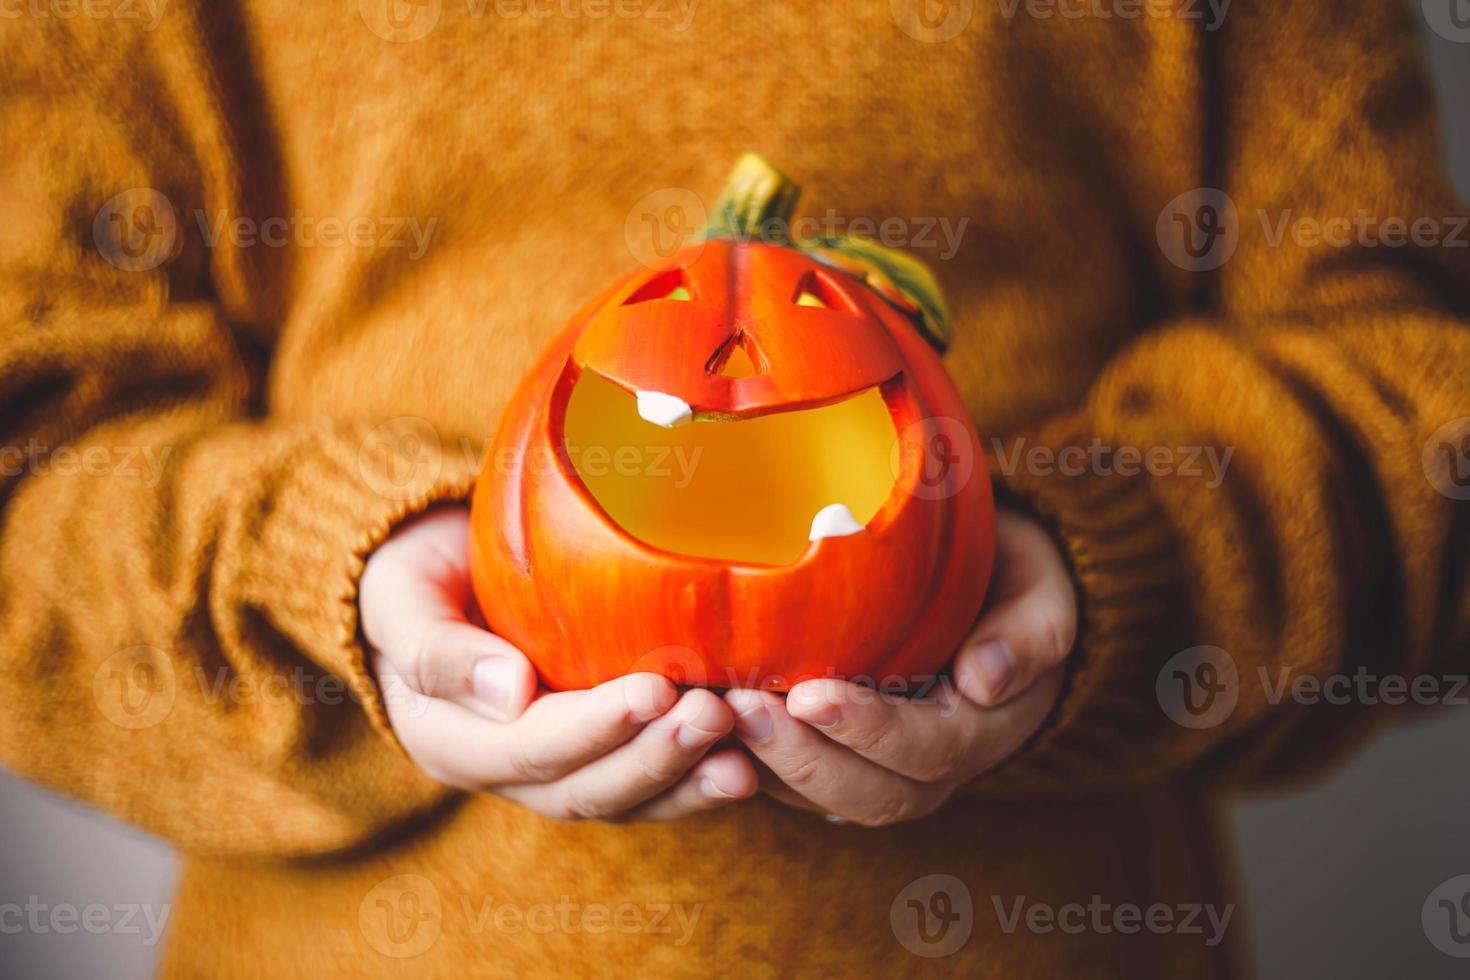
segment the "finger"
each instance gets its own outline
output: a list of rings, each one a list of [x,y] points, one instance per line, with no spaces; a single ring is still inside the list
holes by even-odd
[[[954,660],[952,674],[961,692],[977,704],[988,707],[1001,704],[1025,691],[1038,676],[1062,663],[1070,653],[1075,639],[1077,614],[1076,594],[1071,575],[1049,533],[1030,519],[1005,510],[997,515],[996,581],[979,622]]]
[[[795,686],[788,697],[788,711],[823,735],[884,768],[924,784],[944,784],[967,780],[986,771],[1014,753],[1047,718],[1060,687],[1063,672],[1058,667],[1043,675],[1026,691],[997,708],[981,708],[945,684],[924,700],[898,699],[836,679],[809,680]]]
[[[613,750],[638,734],[648,722],[666,713],[677,700],[673,684],[661,676],[646,673],[627,675],[589,690],[546,694],[536,699],[519,719],[506,723],[490,721],[456,704],[418,694],[386,658],[378,657],[378,670],[391,724],[404,747],[424,771],[449,784],[478,792],[502,785],[549,782]]]
[[[469,533],[468,514],[464,508],[443,508],[429,513],[400,528],[371,555],[363,570],[360,589],[364,599],[361,618],[364,635],[379,649],[411,652],[417,632],[405,624],[440,620],[467,621],[466,610],[472,589],[468,564]],[[395,657],[394,664],[404,673],[409,665]]]
[[[536,691],[536,672],[524,654],[508,642],[469,623],[465,610],[471,603],[467,558],[467,518],[460,507],[430,513],[401,531],[375,554],[362,576],[360,605],[364,638],[395,665],[400,675],[419,692],[454,702],[492,719],[507,720],[520,715]]]
[[[539,785],[506,787],[501,794],[522,801],[541,812],[573,819],[615,820],[678,783],[705,753],[712,744],[733,729],[733,714],[720,698],[704,688],[685,692],[673,709],[652,722],[625,744],[554,782]]]
[[[482,728],[494,724],[451,702],[423,695],[414,689],[391,662],[376,651],[372,656],[380,694],[391,726],[399,744],[421,770],[438,782],[461,789],[476,791],[481,788],[479,780],[469,775],[468,770],[456,753],[444,751],[446,745],[463,745]]]
[[[749,757],[738,748],[713,751],[701,760],[671,789],[645,804],[630,811],[625,817],[630,821],[657,821],[678,819],[698,813],[720,808],[751,796],[759,789],[759,782],[754,766]]]
[[[948,779],[961,769],[972,753],[982,725],[982,710],[961,696],[949,682],[938,685],[920,702],[836,679],[827,678],[803,682],[793,687],[787,698],[788,714],[884,768],[920,782],[931,783]]]
[[[620,677],[589,690],[552,693],[536,699],[519,720],[506,725],[504,731],[487,747],[494,755],[482,764],[485,781],[495,784],[551,782],[622,745],[639,733],[645,725],[669,711],[677,701],[677,692],[670,680],[649,672]]]
[[[747,748],[787,786],[822,810],[866,826],[879,826],[919,817],[933,809],[943,797],[931,787],[924,786],[869,761],[790,716],[782,699],[768,692],[736,689],[726,692],[726,700],[737,713],[736,729]]]
[[[504,639],[464,622],[442,619],[417,621],[418,636],[412,640],[414,652],[406,657],[407,666],[395,661],[413,686],[423,694],[453,702],[493,720],[509,721],[519,716],[531,702],[537,691],[538,675],[527,657],[517,648]],[[397,647],[382,650],[392,660],[390,649],[405,649]]]
[[[832,817],[814,803],[789,788],[767,767],[757,762],[757,774],[759,782],[760,792],[788,806],[820,816]]]

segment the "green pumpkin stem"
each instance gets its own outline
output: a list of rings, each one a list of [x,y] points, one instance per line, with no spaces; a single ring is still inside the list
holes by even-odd
[[[747,241],[759,241],[789,246],[791,218],[801,193],[800,187],[758,154],[746,153],[738,161],[710,212],[703,234],[704,238],[729,238]]]
[[[823,250],[834,251],[884,276],[918,308],[918,313],[909,315],[922,334],[942,354],[951,340],[950,320],[938,282],[926,264],[912,256],[870,240],[849,235],[792,241],[791,220],[801,193],[801,187],[758,154],[746,153],[737,161],[704,226],[702,237],[752,241],[796,248],[827,264]]]
[[[919,314],[914,319],[921,332],[941,354],[949,347],[952,337],[951,321],[939,283],[926,263],[907,253],[858,236],[820,237],[804,241],[801,246],[820,261],[825,261],[821,249],[829,249],[880,272],[919,308]]]

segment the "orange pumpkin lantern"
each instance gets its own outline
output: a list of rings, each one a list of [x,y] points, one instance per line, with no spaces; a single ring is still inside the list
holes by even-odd
[[[807,677],[840,676],[906,689],[941,670],[977,616],[990,572],[994,541],[994,506],[978,437],[935,349],[946,335],[943,306],[927,270],[910,259],[866,243],[845,240],[793,243],[783,233],[797,189],[757,156],[745,157],[714,211],[724,221],[662,266],[632,274],[590,302],[542,355],[509,402],[474,494],[472,560],[475,590],[489,626],[525,651],[552,689],[584,688],[633,671],[652,670],[683,683],[782,690]]]

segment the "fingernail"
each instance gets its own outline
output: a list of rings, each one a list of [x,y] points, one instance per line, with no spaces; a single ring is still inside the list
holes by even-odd
[[[838,706],[826,701],[814,710],[804,715],[803,720],[812,725],[821,728],[830,728],[837,724],[841,717],[841,711]]]
[[[690,724],[685,723],[678,726],[675,732],[675,741],[682,748],[695,748],[710,743],[719,737],[720,733],[705,731]]]
[[[622,690],[632,717],[637,722],[648,722],[663,716],[676,702],[677,696],[671,684],[665,679],[656,675],[641,674],[626,676],[622,681]]]
[[[734,795],[724,791],[707,776],[700,781],[700,788],[703,794],[710,798],[719,799],[734,799]]]
[[[502,657],[487,657],[479,660],[472,670],[472,684],[474,696],[491,710],[503,716],[509,716],[514,695],[515,665]]]
[[[738,732],[742,737],[758,743],[764,742],[770,738],[774,729],[774,723],[768,708],[763,703],[736,716],[736,727]]]
[[[1014,659],[1008,646],[1004,641],[992,640],[984,643],[977,648],[975,659],[979,676],[988,698],[992,699],[1000,696],[1012,681],[1014,674]]]

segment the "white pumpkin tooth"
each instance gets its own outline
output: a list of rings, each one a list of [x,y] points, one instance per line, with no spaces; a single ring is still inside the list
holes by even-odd
[[[639,391],[636,395],[638,414],[646,421],[666,428],[670,428],[690,421],[692,417],[692,410],[689,404],[677,396],[655,391]]]
[[[834,503],[821,508],[813,518],[809,535],[810,542],[829,537],[847,536],[865,530],[864,525],[858,522],[848,507],[840,503]]]

